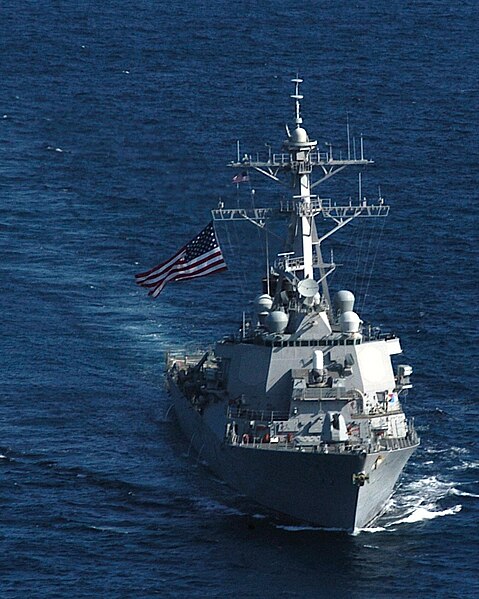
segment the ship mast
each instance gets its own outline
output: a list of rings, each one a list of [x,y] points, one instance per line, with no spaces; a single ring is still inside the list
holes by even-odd
[[[281,175],[289,176],[292,195],[291,201],[281,205],[280,212],[290,214],[290,221],[284,254],[280,254],[275,265],[279,272],[293,279],[297,283],[302,279],[315,279],[314,270],[319,271],[316,280],[321,284],[323,299],[329,308],[330,302],[327,278],[335,268],[334,262],[324,263],[321,252],[321,243],[337,231],[357,217],[371,217],[386,216],[389,210],[382,200],[377,204],[369,204],[360,197],[358,204],[337,205],[329,199],[324,199],[312,194],[312,189],[349,166],[366,166],[374,163],[365,157],[362,137],[360,158],[350,157],[349,144],[347,159],[334,158],[330,143],[328,152],[320,152],[317,148],[317,141],[310,139],[308,133],[302,126],[301,103],[303,96],[300,92],[300,84],[304,81],[297,77],[291,80],[295,85],[294,93],[290,96],[294,101],[295,111],[293,131],[286,125],[287,138],[281,153],[272,153],[270,148],[266,160],[255,159],[246,153],[241,159],[239,149],[237,161],[230,162],[229,166],[243,171],[254,170],[276,182],[284,184]],[[213,220],[220,221],[246,220],[264,229],[265,221],[273,211],[268,208],[240,208],[224,209],[212,210]],[[315,219],[319,214],[335,223],[333,228],[318,238]],[[314,169],[320,171],[320,177],[313,182],[311,178]],[[348,141],[349,139],[349,119],[348,121]]]
[[[317,241],[314,219],[311,213],[311,185],[310,176],[312,169],[310,157],[311,153],[317,146],[317,141],[310,140],[306,131],[302,126],[302,122],[300,101],[304,98],[299,92],[299,86],[302,80],[298,78],[291,80],[295,85],[295,93],[290,96],[295,102],[295,127],[292,133],[288,133],[288,138],[284,146],[289,151],[292,182],[294,192],[293,197],[297,209],[293,212],[290,230],[291,234],[295,235],[295,240],[288,239],[287,251],[294,251],[295,255],[303,256],[302,278],[314,278],[313,267],[313,239]]]

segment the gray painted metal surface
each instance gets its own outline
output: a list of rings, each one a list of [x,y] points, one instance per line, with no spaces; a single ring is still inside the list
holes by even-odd
[[[172,354],[167,356],[167,380],[180,426],[198,454],[220,478],[255,501],[292,519],[332,529],[352,532],[368,525],[382,512],[407,461],[419,442],[412,423],[407,420],[400,403],[401,394],[410,388],[411,367],[402,363],[395,374],[390,357],[402,353],[399,339],[393,335],[380,335],[364,328],[359,315],[354,312],[354,294],[341,289],[331,301],[327,278],[337,266],[322,259],[321,243],[357,217],[384,217],[389,211],[382,198],[372,205],[361,194],[357,205],[339,206],[310,193],[314,187],[347,167],[371,164],[365,157],[362,140],[360,159],[343,160],[319,153],[301,123],[299,80],[294,78],[295,130],[289,131],[283,155],[270,154],[267,160],[254,160],[247,154],[229,166],[255,171],[279,182],[284,174],[290,178],[293,193],[286,212],[290,217],[285,249],[270,270],[267,289],[255,299],[256,313],[244,323],[239,334],[215,343],[215,348],[199,356]],[[262,228],[271,211],[266,209],[220,209],[213,211],[214,220],[242,220]],[[314,219],[320,214],[333,228],[319,235]],[[320,178],[314,182],[310,179],[315,169],[320,171]]]

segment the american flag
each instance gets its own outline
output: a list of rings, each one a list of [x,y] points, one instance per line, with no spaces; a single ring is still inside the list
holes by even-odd
[[[144,273],[135,275],[137,284],[150,289],[149,295],[156,298],[168,282],[190,279],[204,276],[227,269],[213,226],[212,221],[197,236],[179,250],[173,257]]]
[[[243,173],[239,173],[232,178],[232,182],[237,184],[250,181],[249,180],[249,176],[247,172],[245,171],[241,172]]]

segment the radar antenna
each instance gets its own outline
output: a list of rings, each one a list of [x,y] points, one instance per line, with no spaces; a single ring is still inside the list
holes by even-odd
[[[295,85],[295,93],[290,96],[291,98],[295,100],[295,123],[298,128],[303,122],[301,115],[301,111],[300,100],[302,100],[304,96],[299,93],[299,87],[303,80],[297,77],[291,80]]]

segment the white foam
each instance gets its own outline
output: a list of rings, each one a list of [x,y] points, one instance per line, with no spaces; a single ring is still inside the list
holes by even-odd
[[[392,502],[393,506],[415,507],[423,503],[434,503],[447,496],[450,488],[454,486],[454,482],[440,480],[435,474],[424,478],[412,481],[401,487],[395,495]]]
[[[465,491],[460,491],[462,490],[455,488],[453,488],[449,490],[451,494],[458,496],[466,497],[479,498],[479,494],[476,494]]]
[[[451,494],[456,483],[450,481],[440,480],[437,476],[433,475],[407,483],[402,485],[391,499],[380,521],[384,528],[382,529],[392,530],[399,524],[415,523],[457,513],[463,508],[460,504],[445,510],[440,510],[439,502]],[[364,528],[364,532],[380,532],[379,527]]]
[[[452,446],[450,449],[452,453],[464,455],[465,454],[469,454],[470,452],[467,448],[461,447]]]
[[[373,526],[369,527],[357,529],[357,533],[355,530],[355,534],[359,533],[360,532],[375,533],[379,532],[383,532],[387,530],[385,527],[379,526]]]
[[[88,527],[91,529],[96,530],[103,532],[111,532],[119,534],[128,534],[132,531],[126,529],[126,528],[111,526],[96,526],[92,525]]]
[[[461,462],[460,463],[450,467],[449,469],[451,470],[455,470],[456,471],[461,470],[478,469],[479,467],[479,461],[473,461],[461,460]]]
[[[462,507],[460,504],[448,509],[440,511],[436,511],[430,510],[424,507],[420,507],[416,509],[410,514],[406,517],[399,520],[390,525],[395,525],[403,523],[415,523],[420,522],[426,520],[431,520],[436,518],[455,514],[461,511]]]
[[[411,492],[411,494],[416,495],[419,491],[421,497],[432,497],[436,499],[442,497],[446,494],[448,489],[454,485],[454,482],[439,479],[435,474],[421,479],[411,481],[405,488]]]

